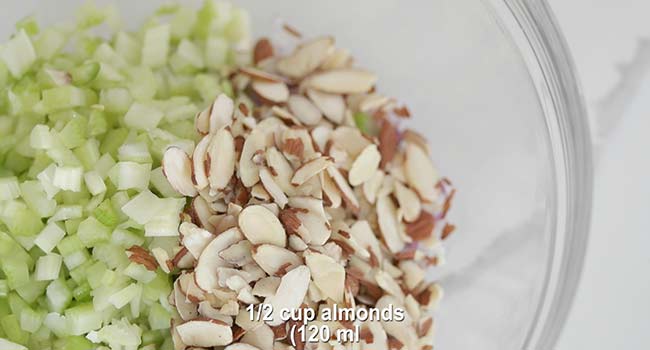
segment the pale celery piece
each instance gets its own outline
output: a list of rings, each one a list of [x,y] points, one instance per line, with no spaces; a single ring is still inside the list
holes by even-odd
[[[174,253],[164,239],[178,235],[179,215],[187,203],[170,185],[162,173],[161,156],[170,144],[190,152],[197,141],[192,119],[220,92],[233,93],[226,76],[236,68],[250,42],[250,31],[246,14],[228,3],[208,0],[198,9],[178,5],[166,6],[153,14],[135,32],[123,27],[115,8],[83,5],[71,20],[72,25],[42,27],[31,16],[18,21],[15,34],[0,46],[0,349],[173,349],[168,327],[173,311],[165,298],[171,289],[171,279],[160,270],[152,271],[129,260],[126,249],[134,245],[163,247],[171,257]],[[108,28],[114,33],[99,37]]]

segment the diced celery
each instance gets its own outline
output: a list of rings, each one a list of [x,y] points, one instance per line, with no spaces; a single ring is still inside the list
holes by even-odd
[[[21,312],[20,317],[20,324],[22,329],[28,332],[32,333],[37,331],[41,327],[43,320],[46,314],[40,311],[36,311],[30,308],[26,308]]]
[[[113,244],[107,243],[97,245],[93,249],[93,257],[98,260],[106,264],[110,268],[115,268],[128,265],[129,261],[125,253],[124,248]]]
[[[119,55],[115,51],[108,43],[101,43],[96,49],[93,55],[93,59],[100,62],[109,64],[114,67],[121,69],[127,67],[126,61]]]
[[[97,332],[98,339],[106,343],[115,345],[125,349],[136,349],[141,343],[142,330],[139,326],[130,324],[126,318],[119,320],[115,320],[109,325],[105,326]]]
[[[133,198],[120,209],[131,219],[140,224],[145,224],[153,218],[158,215],[164,204],[163,201],[148,190],[145,190]]]
[[[55,141],[52,135],[49,130],[49,126],[40,124],[35,126],[34,127],[30,135],[30,146],[35,149],[48,149],[53,147]]]
[[[86,282],[84,281],[79,285],[72,290],[73,298],[77,301],[90,301],[91,299],[91,289],[90,285]]]
[[[103,200],[102,202],[93,212],[98,221],[105,225],[109,227],[114,227],[118,224],[120,219],[118,215],[115,211],[111,201],[108,197],[107,199]]]
[[[62,190],[66,190],[70,191],[77,192],[81,191],[82,180],[83,174],[83,167],[56,167],[53,180],[53,185],[57,187]]]
[[[53,182],[56,169],[56,165],[51,164],[38,174],[37,178],[40,182],[42,187],[46,194],[48,199],[52,199],[60,190],[58,187],[54,186]]]
[[[136,245],[142,245],[144,242],[144,237],[126,229],[120,228],[116,228],[112,233],[111,238],[111,242],[117,245],[127,248]]]
[[[29,270],[27,262],[19,259],[4,258],[1,263],[3,272],[7,279],[7,282],[10,288],[13,289],[17,288],[30,282],[29,275]]]
[[[86,247],[90,247],[94,246],[98,243],[108,241],[110,238],[110,229],[104,225],[95,218],[91,216],[85,220],[80,223],[77,233],[77,235],[81,241]]]
[[[144,142],[135,142],[131,143],[126,143],[121,146],[118,150],[118,159],[121,161],[131,161],[141,163],[151,163],[152,159],[147,146]]]
[[[18,181],[16,177],[0,177],[0,201],[7,200],[17,199],[20,195],[20,189]]]
[[[166,63],[169,49],[170,35],[170,25],[166,24],[161,25],[150,28],[145,32],[142,48],[142,54],[141,61],[143,65],[154,67],[160,67]]]
[[[48,223],[53,222],[61,221],[78,218],[82,218],[83,212],[81,205],[61,205],[57,207],[57,208],[54,214],[48,219]]]
[[[34,16],[32,15],[33,16],[28,16],[23,18],[16,23],[15,27],[17,31],[19,31],[24,30],[29,36],[33,36],[39,33],[39,26]]]
[[[156,191],[163,197],[179,197],[181,196],[177,191],[173,189],[164,175],[161,167],[155,168],[157,169],[152,170],[151,174],[150,181]]]
[[[8,294],[9,290],[8,282],[6,280],[2,279],[0,279],[0,299],[2,298],[6,298]],[[0,314],[2,314],[1,311]]]
[[[140,264],[134,263],[130,263],[123,272],[124,275],[128,276],[137,281],[142,283],[146,283],[150,282],[156,278],[156,273],[147,269],[147,268]]]
[[[128,127],[141,130],[149,130],[155,128],[159,123],[164,115],[161,111],[150,106],[135,102],[137,103],[132,104],[124,117],[124,122]]]
[[[60,137],[63,143],[66,148],[71,149],[83,145],[86,140],[86,132],[88,123],[87,118],[77,114],[76,118],[71,119],[66,125],[60,132]]]
[[[226,62],[228,58],[229,48],[229,43],[223,37],[217,36],[212,35],[206,39],[205,56],[205,60],[207,67],[213,70],[217,70],[221,68]]]
[[[101,90],[100,95],[100,103],[105,106],[107,112],[114,113],[124,113],[128,110],[131,105],[133,101],[130,93],[128,89],[122,88],[109,88]]]
[[[170,326],[171,314],[166,310],[159,304],[156,303],[151,305],[149,309],[149,313],[148,318],[149,324],[152,330],[169,329]]]
[[[43,322],[45,326],[50,330],[58,337],[64,337],[68,334],[67,327],[67,323],[65,317],[56,312],[49,312],[45,317]]]
[[[85,170],[89,170],[93,169],[95,165],[101,156],[99,149],[99,142],[94,138],[85,140],[85,136],[81,141],[82,144],[73,151],[76,156],[81,162]]]
[[[114,294],[109,297],[109,303],[118,309],[122,308],[130,302],[134,298],[139,294],[139,288],[137,284],[133,283]]]
[[[72,294],[69,288],[65,282],[61,278],[53,281],[47,286],[46,291],[46,301],[49,309],[55,312],[61,313],[70,303],[72,298]]]
[[[9,340],[16,343],[21,344],[27,344],[29,337],[29,333],[21,329],[19,320],[17,315],[7,315],[0,318],[0,325]]]
[[[100,70],[100,65],[98,62],[90,61],[79,66],[74,68],[70,73],[72,77],[74,83],[78,85],[85,85],[93,81],[97,77]]]
[[[29,168],[31,162],[31,158],[26,157],[18,153],[14,149],[7,154],[4,165],[5,168],[12,171],[17,174],[17,173],[21,173],[25,171]]]
[[[102,315],[94,310],[92,303],[85,303],[65,310],[65,315],[68,329],[72,335],[81,335],[90,331],[99,329],[102,325]]]
[[[97,162],[96,162],[94,166],[94,170],[99,174],[102,179],[104,179],[107,177],[110,170],[116,163],[114,159],[112,158],[110,154],[106,153],[106,154],[102,155]]]
[[[39,216],[22,202],[16,201],[5,202],[4,208],[0,214],[0,218],[2,221],[13,235],[32,236],[40,232],[44,226]]]
[[[140,60],[140,43],[134,38],[129,34],[123,31],[119,31],[115,36],[114,44],[115,50],[124,60],[133,65],[137,64]]]
[[[109,177],[118,190],[136,189],[143,190],[147,188],[149,183],[151,168],[151,164],[142,164],[126,161],[128,162],[118,162],[109,172]]]
[[[41,33],[34,43],[35,50],[39,58],[46,59],[50,59],[63,48],[67,40],[66,36],[61,30],[54,28],[47,28]]]
[[[78,236],[74,235],[72,236],[68,236],[62,239],[57,245],[57,249],[60,254],[64,256],[67,256],[79,251],[86,249]]]
[[[22,312],[22,310],[29,307],[29,304],[24,300],[18,294],[14,292],[10,292],[8,298],[8,302],[11,312],[12,313],[18,315]]]
[[[109,153],[113,157],[117,157],[117,152],[119,148],[127,138],[129,133],[128,129],[119,128],[121,129],[114,129],[109,131],[104,138],[100,147],[100,152],[103,154]]]
[[[109,127],[109,123],[105,111],[93,110],[90,115],[89,118],[87,132],[88,136],[98,136],[106,133]]]
[[[65,235],[65,231],[61,229],[59,225],[53,222],[52,223],[48,223],[38,235],[34,241],[35,245],[39,247],[43,252],[47,253],[51,252],[53,248],[57,246],[57,245]]]
[[[98,172],[93,170],[85,173],[84,176],[84,182],[89,191],[93,195],[97,195],[106,191],[106,186],[101,176]]]
[[[27,181],[20,184],[20,188],[21,196],[29,208],[33,210],[39,217],[46,217],[52,215],[56,208],[56,201],[47,198],[47,196],[41,184],[36,181]]]
[[[196,45],[187,39],[183,39],[180,43],[175,51],[170,58],[170,65],[173,70],[178,73],[192,73],[202,69],[205,65],[202,52]]]
[[[25,30],[20,30],[4,47],[0,52],[0,59],[2,59],[13,76],[16,78],[20,77],[29,70],[32,65],[36,60],[36,53],[30,39]]]
[[[180,7],[175,13],[170,23],[171,38],[177,41],[183,38],[189,37],[191,33],[197,18],[196,10],[188,7]]]
[[[24,346],[10,341],[9,340],[0,338],[0,349],[7,350],[27,350],[29,349]]]
[[[80,88],[69,85],[68,85],[47,89],[42,92],[42,99],[44,108],[48,111],[52,111],[83,106],[90,103],[89,97],[86,91]]]
[[[220,84],[218,79],[213,75],[203,74],[199,74],[194,77],[193,86],[195,90],[202,98],[205,103],[212,101],[222,92]]]
[[[92,289],[97,289],[100,285],[105,272],[107,271],[107,265],[100,261],[95,261],[92,265],[88,267],[86,271],[86,275],[88,283]]]
[[[32,279],[29,283],[16,288],[16,292],[28,303],[34,303],[39,297],[43,295],[47,286],[48,282],[46,281],[36,281]]]
[[[128,74],[129,80],[127,84],[131,95],[135,100],[144,102],[149,101],[154,98],[158,89],[159,82],[156,79],[155,75],[149,67],[143,66],[137,67],[130,67],[127,72]]]
[[[87,261],[90,257],[88,252],[84,250],[80,251],[78,251],[65,256],[64,257],[64,263],[68,270],[71,270],[81,265]]]
[[[45,281],[54,280],[58,278],[60,272],[62,261],[62,257],[57,254],[49,254],[39,258],[36,263],[36,267],[34,277],[36,281]]]
[[[78,227],[82,220],[82,218],[74,218],[66,220],[65,219],[64,226],[65,230],[68,234],[73,235],[77,233]]]

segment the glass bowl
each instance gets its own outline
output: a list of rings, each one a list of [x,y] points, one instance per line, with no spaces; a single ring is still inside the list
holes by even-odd
[[[264,1],[240,0],[237,4],[249,9],[256,34],[267,34],[281,18],[308,35],[333,34],[341,47],[349,48],[361,64],[380,75],[379,89],[406,102],[414,116],[410,124],[430,139],[435,160],[442,174],[451,178],[458,190],[451,216],[459,230],[447,240],[447,264],[431,272],[430,278],[440,280],[446,292],[436,317],[437,337],[435,349],[549,349],[553,347],[569,310],[580,273],[586,244],[591,203],[592,172],[588,123],[570,57],[545,0],[440,0],[408,2],[393,0]],[[33,12],[42,23],[69,21],[83,0],[50,1],[22,0],[5,3],[0,14],[0,34],[6,38],[13,30],[13,22]],[[115,3],[129,24],[136,24],[162,2],[156,1],[98,0],[98,4]]]

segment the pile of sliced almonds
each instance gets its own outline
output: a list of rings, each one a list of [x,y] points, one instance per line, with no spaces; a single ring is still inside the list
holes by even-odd
[[[408,312],[404,322],[329,322],[333,335],[336,328],[361,326],[361,348],[379,350],[398,349],[431,350],[433,332],[431,312],[443,294],[437,283],[425,280],[426,269],[441,262],[439,243],[455,229],[445,221],[454,192],[449,181],[439,177],[431,161],[425,138],[411,130],[399,130],[399,121],[410,116],[409,110],[375,91],[376,74],[353,66],[349,52],[335,47],[333,38],[323,37],[302,43],[287,57],[276,57],[270,40],[260,39],[253,50],[253,66],[243,67],[231,76],[237,100],[221,95],[196,117],[196,128],[202,137],[190,155],[178,148],[169,148],[163,156],[164,175],[177,192],[192,198],[184,214],[177,255],[168,258],[161,249],[151,253],[166,272],[178,273],[169,302],[179,311],[171,329],[176,349],[222,347],[231,350],[272,350],[292,348],[287,333],[291,324],[283,324],[277,311],[283,308],[311,307],[315,310],[337,304],[342,307],[402,307]],[[253,321],[245,309],[249,304],[268,303],[275,309],[271,322]],[[307,348],[359,348],[357,344],[333,343],[296,345],[297,350]],[[377,132],[358,129],[353,116],[359,112],[369,117]]]

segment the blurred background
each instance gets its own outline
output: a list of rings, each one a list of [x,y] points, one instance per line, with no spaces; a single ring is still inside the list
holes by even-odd
[[[650,25],[646,17],[650,11],[650,2],[639,0],[548,0],[554,12],[571,50],[582,82],[583,91],[592,121],[594,147],[595,184],[591,234],[581,282],[571,313],[556,350],[592,349],[650,349],[650,255],[647,248],[650,244],[650,184],[650,139],[647,135],[650,130]]]

